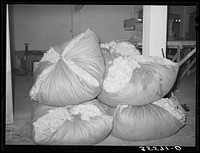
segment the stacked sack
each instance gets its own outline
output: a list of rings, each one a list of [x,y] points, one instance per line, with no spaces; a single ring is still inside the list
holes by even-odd
[[[109,115],[113,116],[113,128],[111,134],[112,135],[123,140],[134,141],[152,140],[164,138],[172,135],[179,131],[185,124],[185,111],[183,110],[176,97],[167,98],[163,98],[171,89],[175,82],[179,68],[178,64],[164,58],[156,57],[146,57],[140,54],[140,52],[131,43],[124,41],[112,41],[108,43],[102,43],[101,47],[105,62],[106,67],[102,91],[99,95],[98,98],[103,104]]]
[[[59,46],[51,47],[39,62],[39,66],[34,72],[35,83],[29,93],[31,100],[37,102],[33,104],[32,115],[32,138],[36,144],[55,145],[84,144],[95,144],[104,140],[110,133],[113,126],[113,117],[107,115],[107,114],[97,98],[102,88],[105,66],[104,61],[98,39],[94,32],[88,29],[87,31],[77,36],[71,40]]]
[[[71,40],[59,46],[51,47],[40,61],[38,67],[34,72],[35,83],[29,93],[31,100],[37,102],[33,104],[32,117],[32,138],[36,144],[55,145],[86,144],[96,144],[101,142],[110,134],[123,140],[133,141],[159,139],[167,137],[176,133],[185,125],[185,111],[183,110],[176,97],[167,98],[163,98],[171,89],[176,79],[178,70],[178,64],[164,58],[154,57],[145,57],[130,43],[123,41],[112,41],[109,43],[100,44],[94,32],[88,29],[87,31],[77,36]]]

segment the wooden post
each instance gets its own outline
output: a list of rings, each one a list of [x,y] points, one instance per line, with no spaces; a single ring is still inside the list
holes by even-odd
[[[7,9],[6,26],[6,124],[13,124],[13,103],[12,86],[12,81],[11,64],[10,47],[10,41],[9,24],[9,17],[8,10],[8,6],[7,4]]]
[[[178,46],[177,47],[177,63],[179,63],[181,59],[181,53],[182,47]]]
[[[158,6],[148,5],[144,5],[143,10],[143,51],[143,55],[148,56],[154,56],[163,57],[162,52],[162,47],[165,56],[166,58],[166,49],[167,23],[167,6]]]

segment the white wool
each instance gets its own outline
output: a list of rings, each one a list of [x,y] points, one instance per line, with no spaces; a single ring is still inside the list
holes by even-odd
[[[47,61],[52,63],[56,63],[58,60],[60,55],[51,47],[47,52],[46,54],[45,52],[41,60],[40,61],[40,62]]]
[[[35,132],[35,140],[38,142],[50,135],[54,132],[62,125],[65,120],[72,120],[72,118],[67,109],[63,108],[57,108],[53,110],[49,110],[48,113],[43,116],[39,118],[33,123]]]
[[[138,67],[140,67],[137,62],[134,61],[129,58],[124,58],[121,56],[119,57],[114,59],[113,64],[109,69],[108,71],[108,75],[106,79],[104,80],[103,87],[107,92],[116,92],[124,88],[129,82],[132,76],[133,70]]]
[[[88,120],[86,121],[90,120],[91,117],[100,116],[103,114],[99,109],[97,106],[90,104],[84,105],[86,104],[79,104],[81,105],[74,106],[71,110],[71,114],[72,114],[76,115],[81,114],[81,119],[84,120]]]
[[[153,102],[153,104],[157,105],[165,109],[169,112],[178,120],[179,120],[184,123],[186,119],[183,111],[178,108],[178,105],[168,98],[161,98],[163,99]]]
[[[100,44],[101,48],[106,48],[110,50],[111,54],[114,53],[118,53],[122,56],[117,58],[113,61],[109,61],[109,64],[113,63],[113,64],[108,70],[108,75],[106,79],[104,80],[103,87],[107,92],[116,92],[124,88],[130,80],[132,73],[135,68],[139,67],[141,66],[137,63],[155,63],[168,66],[171,68],[172,65],[177,65],[177,63],[172,62],[172,61],[165,58],[162,58],[154,56],[148,56],[148,57],[141,55],[137,49],[136,50],[135,46],[127,42],[123,42],[111,41],[111,42],[103,44],[104,43]]]
[[[111,53],[114,52],[120,53],[121,55],[130,56],[136,55],[140,55],[139,51],[133,46],[135,45],[130,45],[130,44],[126,42],[123,42],[119,43],[116,44],[115,42],[112,46]]]
[[[101,47],[104,48],[110,49],[110,52],[113,53],[118,53],[122,55],[123,56],[131,56],[140,55],[140,53],[135,47],[135,46],[127,42],[121,42],[111,41],[111,42],[103,44],[100,44]]]
[[[71,121],[73,121],[74,117],[74,115],[81,115],[81,119],[83,120],[90,121],[90,120],[92,117],[101,116],[105,116],[98,107],[92,104],[87,104],[87,103],[85,104],[73,105],[69,105],[65,107],[60,107],[53,109],[49,110],[48,113],[37,119],[33,124],[35,132],[35,140],[38,142],[50,135],[58,129],[66,120]]]
[[[168,59],[155,56],[147,56],[141,55],[139,51],[136,49],[134,45],[127,42],[121,42],[111,41],[111,42],[103,44],[104,43],[100,44],[101,48],[105,48],[110,49],[110,52],[113,53],[118,53],[123,56],[128,56],[130,57],[137,62],[145,63],[146,62],[150,62],[157,63],[163,65],[176,65],[178,64]]]

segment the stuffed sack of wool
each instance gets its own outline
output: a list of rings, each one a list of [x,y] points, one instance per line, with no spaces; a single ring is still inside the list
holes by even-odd
[[[148,104],[141,106],[124,105],[120,105],[116,108],[111,107],[102,103],[102,105],[106,111],[107,111],[108,115],[113,116],[113,128],[111,134],[113,136],[120,139],[128,141],[141,141],[161,139],[173,135],[179,131],[185,125],[186,117],[187,114],[177,100],[178,99],[170,98],[163,98],[150,104]]]
[[[78,104],[94,99],[100,92],[102,88],[103,78],[105,68],[104,61],[100,47],[98,39],[94,32],[88,29],[87,31],[77,36],[70,41],[63,44],[59,46],[51,47],[44,55],[42,59],[40,60],[38,68],[34,71],[35,83],[29,93],[31,100],[39,102],[39,103],[51,106],[59,106],[57,107],[65,106],[71,104]]]
[[[171,89],[176,81],[177,73],[179,69],[178,63],[173,62],[167,59],[154,56],[150,56],[148,57],[141,55],[139,51],[130,43],[123,41],[112,41],[109,43],[101,44],[101,47],[105,62],[106,67],[103,84],[103,88],[98,98],[100,100],[106,104],[112,107],[116,107],[121,104],[142,105],[150,103],[154,101],[158,100],[166,95]]]
[[[99,102],[96,98],[92,101],[87,102],[77,105],[70,105],[63,107],[53,107],[44,105],[37,103],[33,105],[32,114],[32,137],[35,143],[41,145],[73,145],[71,144],[79,145],[83,145],[96,144],[104,140],[110,133],[113,126],[113,117],[107,115],[103,107],[99,103]]]

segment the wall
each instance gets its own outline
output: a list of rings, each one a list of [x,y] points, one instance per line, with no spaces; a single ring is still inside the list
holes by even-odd
[[[79,23],[80,32],[84,32],[85,30],[89,28],[95,32],[101,42],[107,42],[118,39],[130,39],[130,32],[124,30],[124,20],[127,19],[131,18],[131,6],[129,5],[84,5],[84,7],[80,10],[80,14]]]
[[[63,43],[72,38],[72,34],[71,31],[72,27],[71,16],[71,5],[22,5],[16,4],[18,5],[13,5],[12,22],[12,28],[14,38],[13,42],[14,48],[12,49],[17,50],[24,50],[24,43],[28,42],[29,44],[30,42],[29,49],[32,50],[48,50],[50,46],[58,45],[59,44]]]
[[[123,21],[132,17],[135,17],[137,20],[137,13],[144,7],[141,5],[86,5],[78,12],[71,12],[72,6],[73,5],[23,5],[17,4],[13,6],[12,20],[11,31],[12,31],[11,35],[13,36],[11,41],[12,46],[12,50],[24,50],[24,43],[28,42],[30,43],[29,48],[31,50],[48,50],[50,46],[57,45],[65,42],[89,28],[95,32],[99,37],[100,41],[105,42],[117,39],[129,39],[137,35],[136,31],[125,31],[124,28]],[[194,6],[174,6],[169,8],[169,12],[176,14],[180,14],[182,19],[180,32],[182,38],[189,27],[189,13],[195,11],[196,7]]]
[[[58,45],[63,43],[69,40],[79,34],[85,31],[89,28],[95,32],[101,42],[107,42],[118,39],[124,39],[128,40],[133,34],[129,31],[124,31],[124,20],[129,18],[134,17],[135,13],[138,7],[133,5],[86,5],[78,12],[74,11],[74,5],[35,5],[15,4],[10,6],[11,13],[10,19],[11,27],[10,25],[11,33],[11,51],[24,51],[25,47],[24,43],[29,43],[29,50],[36,50],[47,51],[52,46]],[[21,59],[12,52],[14,67],[19,69],[21,66]],[[23,52],[15,52],[20,54],[23,58]]]
[[[100,41],[104,42],[113,40],[118,39],[130,39],[131,31],[124,31],[124,20],[131,18],[134,14],[134,6],[128,5],[86,5],[78,12],[73,11],[72,15],[72,5],[23,5],[17,4],[13,6],[12,20],[13,42],[13,50],[24,50],[24,43],[30,43],[29,50],[48,50],[50,46],[52,46],[60,44],[83,32],[89,28],[95,32],[99,36]]]
[[[175,6],[169,5],[168,8],[168,12],[173,14],[177,14],[180,15],[181,19],[180,28],[180,37],[182,37],[182,39],[185,35],[185,31],[189,32],[189,16],[192,12],[196,11],[196,6],[193,5],[189,6]],[[136,29],[135,31],[131,31],[131,39],[133,42],[136,41],[141,41],[141,37],[142,33],[141,28],[142,30],[142,24],[137,23],[136,25]],[[143,10],[143,5],[133,5],[131,8],[131,12],[133,18],[134,16],[136,20],[137,18],[138,12],[141,10]]]
[[[143,31],[142,23],[136,23],[135,25],[135,29],[134,31],[130,31],[130,36],[131,34],[130,38],[133,43],[136,42],[141,42],[142,40],[142,29]],[[135,18],[136,20],[138,19],[138,15],[139,11],[143,10],[143,5],[135,5],[131,6],[131,16]]]

